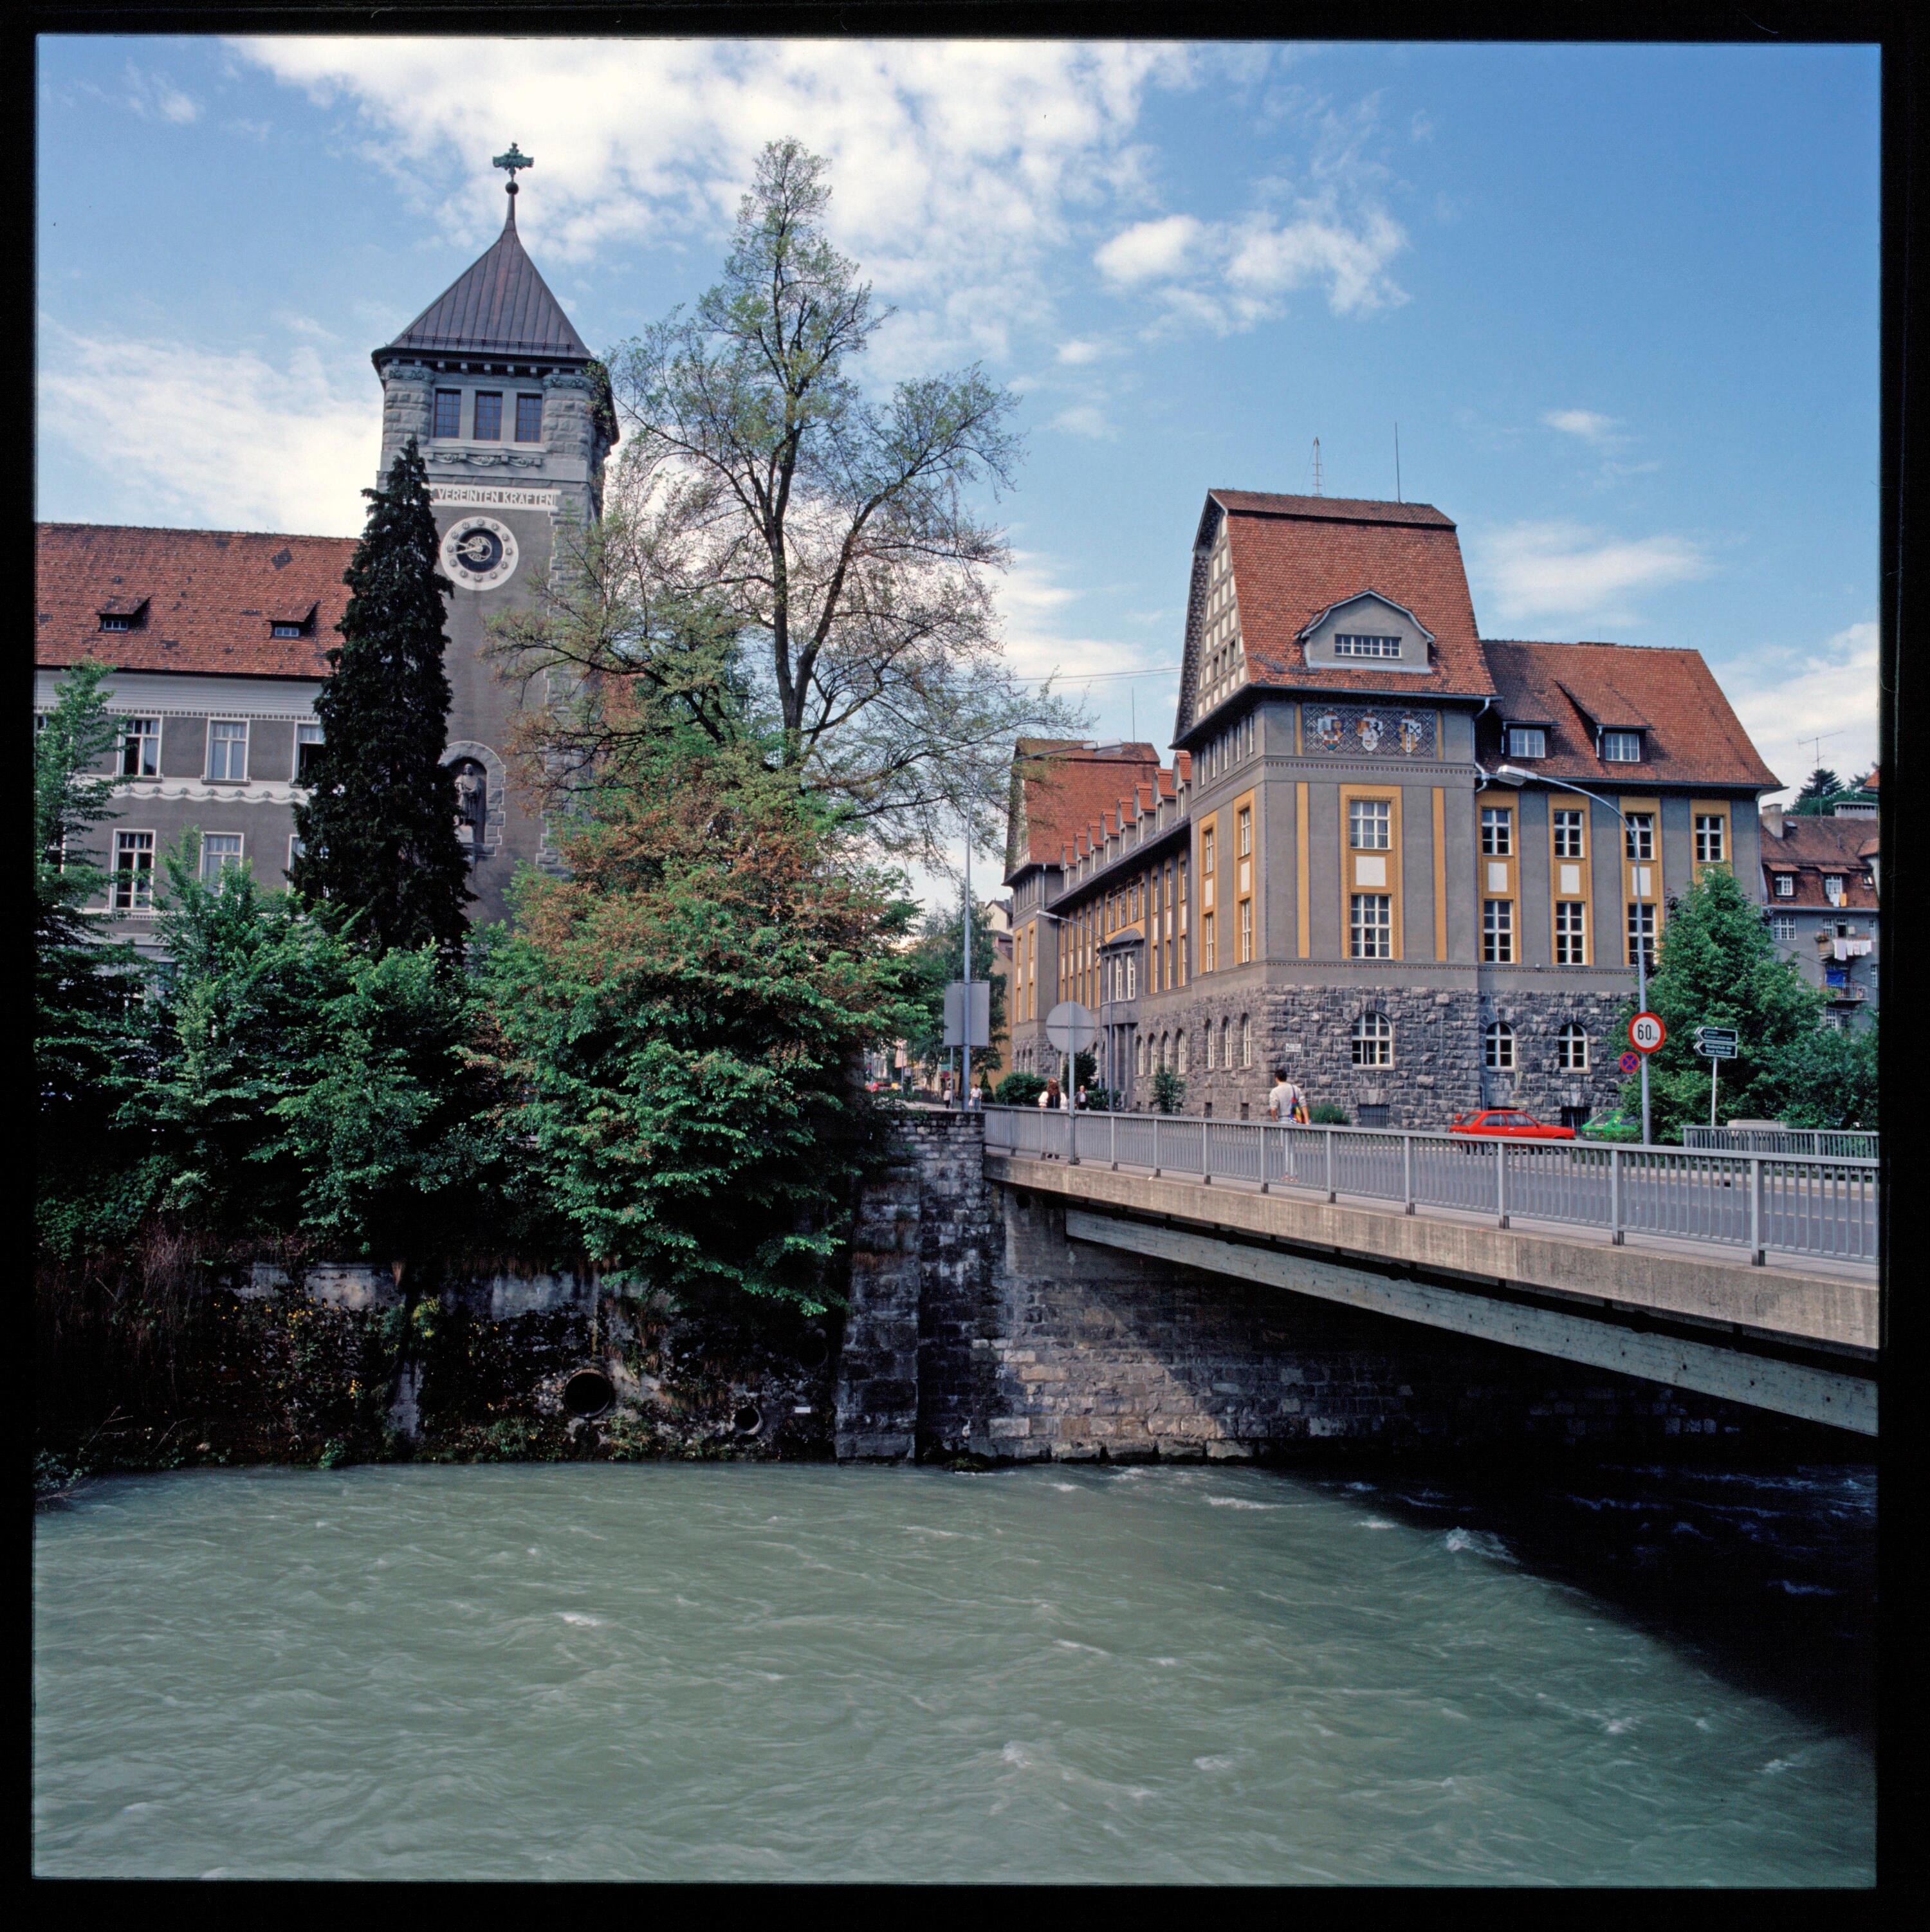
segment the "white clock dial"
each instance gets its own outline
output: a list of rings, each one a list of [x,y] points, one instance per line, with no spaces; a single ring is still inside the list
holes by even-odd
[[[488,517],[470,514],[450,527],[443,541],[440,555],[443,570],[457,588],[482,592],[500,586],[515,573],[520,557],[514,534],[503,524]]]

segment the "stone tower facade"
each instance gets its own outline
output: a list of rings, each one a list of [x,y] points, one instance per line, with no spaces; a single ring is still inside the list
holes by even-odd
[[[383,390],[382,476],[413,436],[425,457],[446,573],[455,587],[449,603],[448,673],[452,692],[446,761],[457,766],[464,831],[473,854],[472,917],[480,922],[506,916],[506,890],[519,862],[554,868],[557,855],[540,802],[510,763],[507,746],[516,713],[550,694],[504,680],[487,655],[491,619],[523,604],[552,553],[559,525],[601,515],[604,463],[617,436],[606,377],[524,251],[517,231],[514,179],[505,226],[495,244],[373,359]]]

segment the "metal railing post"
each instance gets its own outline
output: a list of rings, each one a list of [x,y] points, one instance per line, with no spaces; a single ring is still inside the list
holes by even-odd
[[[1116,1111],[1110,1114],[1111,1129],[1110,1137],[1111,1168],[1116,1172],[1119,1166],[1118,1144],[1118,1116]]]
[[[1325,1172],[1326,1197],[1329,1204],[1335,1202],[1337,1197],[1334,1185],[1334,1137],[1333,1129],[1330,1126],[1324,1130],[1325,1146]]]
[[[1497,1158],[1497,1203],[1498,1226],[1504,1229],[1509,1226],[1505,1183],[1508,1146],[1506,1141],[1497,1139],[1495,1144]]]
[[[1610,1226],[1613,1244],[1624,1245],[1622,1221],[1622,1171],[1621,1149],[1612,1145],[1609,1150],[1610,1167]]]
[[[1416,1211],[1415,1192],[1414,1183],[1412,1136],[1409,1133],[1403,1133],[1402,1138],[1404,1213],[1412,1216]]]
[[[1076,1147],[1076,1120],[1077,1112],[1076,1102],[1072,1096],[1067,1095],[1066,1098],[1065,1117],[1067,1120],[1067,1165],[1079,1165]]]
[[[1201,1172],[1204,1184],[1211,1186],[1211,1183],[1209,1138],[1211,1123],[1202,1118],[1201,1122],[1202,1140]]]
[[[1754,1265],[1764,1265],[1766,1258],[1763,1233],[1763,1158],[1758,1155],[1750,1156],[1750,1262]]]
[[[1259,1192],[1265,1195],[1270,1191],[1270,1184],[1266,1161],[1268,1126],[1263,1121],[1259,1126]]]

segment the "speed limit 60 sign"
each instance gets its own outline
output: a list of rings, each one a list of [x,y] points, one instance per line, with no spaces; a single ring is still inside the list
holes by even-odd
[[[1629,1022],[1628,1031],[1631,1046],[1640,1054],[1651,1054],[1661,1047],[1667,1036],[1665,1027],[1657,1014],[1645,1010],[1635,1015]]]

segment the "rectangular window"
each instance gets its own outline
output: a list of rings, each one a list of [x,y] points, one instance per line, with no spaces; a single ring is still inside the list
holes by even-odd
[[[1586,1071],[1589,1065],[1588,1037],[1579,1026],[1571,1022],[1562,1028],[1558,1040],[1558,1066],[1563,1071]]]
[[[1725,820],[1718,814],[1697,814],[1694,822],[1694,846],[1697,864],[1721,864],[1726,861]]]
[[[1216,835],[1214,829],[1210,826],[1202,832],[1201,842],[1202,876],[1203,886],[1207,886],[1216,875]]]
[[[1217,970],[1217,954],[1214,914],[1207,913],[1202,916],[1202,970],[1209,973]]]
[[[1400,656],[1401,639],[1397,636],[1337,634],[1334,639],[1334,652],[1337,657],[1397,658]]]
[[[1586,964],[1586,904],[1574,902],[1557,902],[1555,910],[1556,963],[1559,965],[1583,965]]]
[[[1641,734],[1635,730],[1605,730],[1601,734],[1601,757],[1604,762],[1637,763],[1641,758]]]
[[[1511,757],[1540,759],[1546,758],[1546,732],[1541,728],[1509,728],[1507,735],[1508,752]]]
[[[299,638],[302,634],[302,627],[300,624],[291,622],[277,621],[271,623],[271,637],[275,639],[281,640]]]
[[[132,618],[125,615],[102,614],[99,620],[99,629],[104,632],[124,632],[131,631],[133,627]]]
[[[1487,963],[1511,963],[1513,958],[1512,901],[1490,899],[1484,902],[1483,919],[1483,958]]]
[[[1240,901],[1238,908],[1238,959],[1242,963],[1250,962],[1254,956],[1253,939],[1253,902],[1250,898]]]
[[[1644,969],[1652,972],[1655,958],[1655,908],[1652,903],[1629,902],[1627,910],[1627,964],[1635,964],[1638,951],[1643,956]]]
[[[323,728],[318,721],[302,721],[297,722],[296,734],[295,782],[305,784],[311,782],[311,775],[323,740]]]
[[[1388,958],[1391,957],[1391,895],[1369,893],[1350,896],[1350,952],[1352,958]]]
[[[1382,798],[1355,798],[1347,800],[1347,845],[1350,850],[1358,852],[1385,852],[1393,843],[1394,806],[1392,800]]]
[[[290,834],[288,841],[287,864],[287,869],[291,872],[296,860],[302,856],[305,850],[304,843],[298,835]]]
[[[120,724],[119,773],[123,777],[149,777],[158,776],[161,725],[158,716],[124,718]]]
[[[433,436],[440,439],[456,438],[461,435],[461,391],[449,389],[438,389],[435,393]]]
[[[1558,859],[1578,860],[1584,856],[1583,839],[1584,814],[1580,808],[1556,808],[1553,813],[1553,830],[1554,856]]]
[[[156,835],[152,831],[117,831],[115,836],[114,866],[112,886],[112,905],[116,912],[140,912],[151,910]]]
[[[1795,882],[1793,875],[1779,873],[1773,877],[1773,887],[1775,896],[1791,898],[1794,897]]]
[[[1839,874],[1825,874],[1823,881],[1824,895],[1829,903],[1834,907],[1843,904],[1843,879]]]
[[[1481,850],[1485,856],[1505,856],[1512,854],[1512,809],[1506,807],[1483,807],[1481,815]]]
[[[475,398],[473,434],[473,440],[501,440],[503,397],[500,392],[478,392]]]
[[[211,719],[209,728],[206,776],[209,781],[240,782],[247,778],[248,726],[245,721]]]
[[[200,872],[203,882],[214,883],[223,871],[240,866],[242,854],[242,836],[238,833],[204,833],[202,842]]]
[[[1793,914],[1778,914],[1772,915],[1770,922],[1772,937],[1780,941],[1793,941],[1796,937],[1797,923]]]
[[[1626,814],[1625,826],[1625,854],[1630,861],[1651,862],[1654,856],[1654,815],[1646,812],[1631,812]]]
[[[1236,814],[1236,856],[1241,858],[1249,857],[1252,851],[1252,830],[1253,814],[1250,808],[1244,808]]]
[[[542,432],[543,398],[540,394],[518,394],[516,400],[515,440],[524,443],[540,442]]]
[[[1250,1016],[1243,1016],[1241,1022],[1240,1039],[1241,1064],[1243,1067],[1250,1068],[1253,1064],[1253,1044]]]

